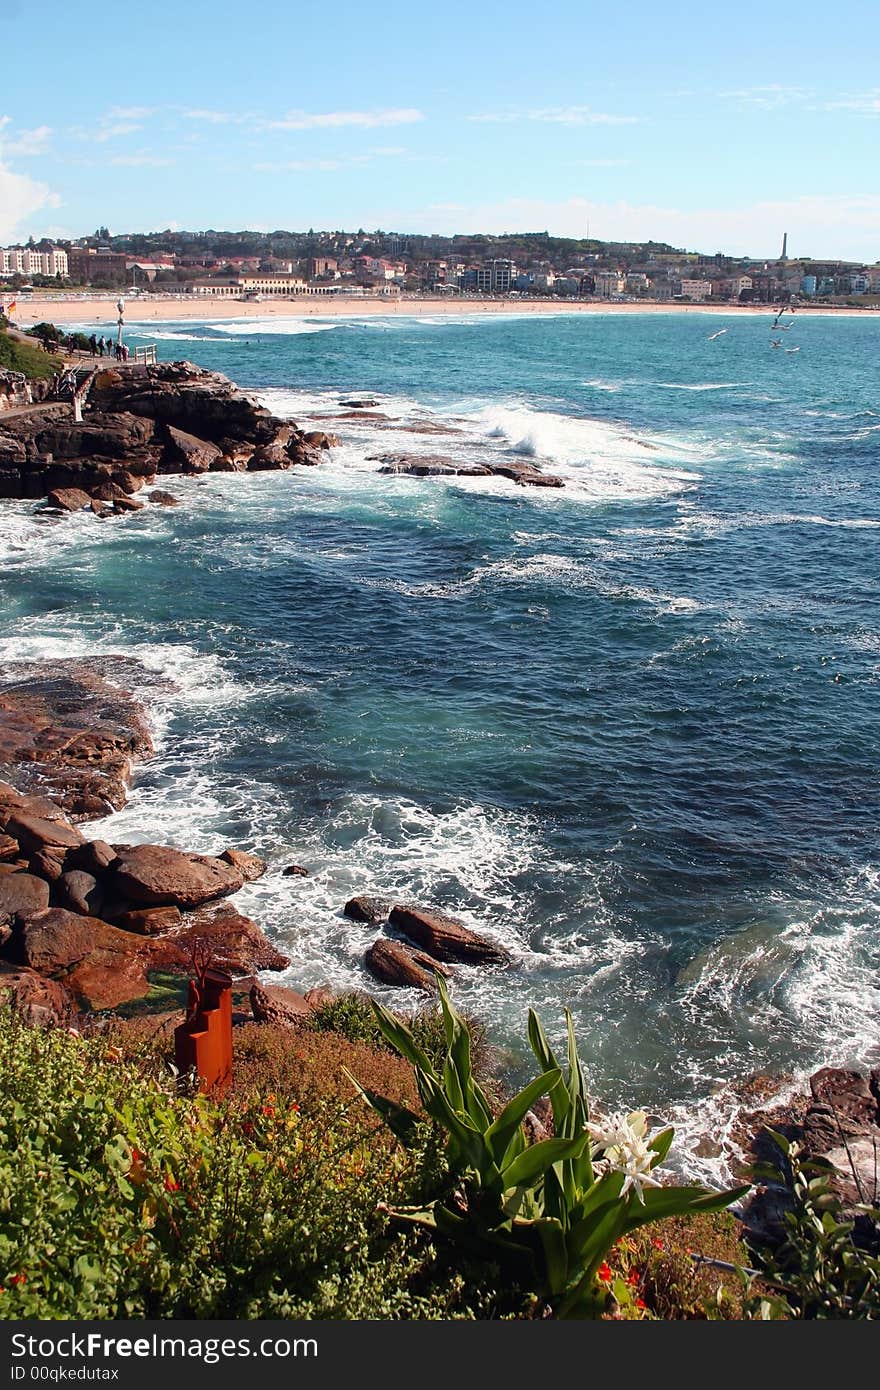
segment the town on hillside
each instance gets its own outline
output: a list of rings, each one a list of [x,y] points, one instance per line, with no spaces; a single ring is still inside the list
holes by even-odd
[[[396,297],[413,295],[594,300],[619,302],[733,304],[810,302],[830,306],[880,306],[880,262],[870,265],[788,255],[786,233],[778,257],[744,257],[686,252],[658,242],[626,243],[556,237],[546,233],[455,236],[409,235],[387,232],[269,232],[171,231],[114,235],[102,226],[92,235],[73,241],[42,241],[0,248],[0,289],[14,292],[97,290],[238,300],[340,295]]]

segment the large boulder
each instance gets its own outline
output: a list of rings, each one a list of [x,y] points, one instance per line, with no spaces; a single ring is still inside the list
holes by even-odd
[[[81,833],[73,827],[60,820],[49,820],[23,812],[12,811],[6,818],[4,830],[17,839],[25,854],[34,855],[48,847],[68,849],[82,844],[84,838]]]
[[[20,919],[13,942],[17,957],[27,966],[43,975],[62,980],[82,1003],[93,1009],[108,1009],[145,995],[150,987],[147,977],[149,958],[141,938],[112,926],[101,920],[55,907]]]
[[[448,975],[449,971],[434,958],[401,942],[380,937],[368,948],[363,961],[370,973],[383,983],[395,986],[417,988],[429,994],[437,991],[437,974]]]
[[[456,920],[443,914],[413,905],[395,905],[389,915],[389,923],[410,940],[421,947],[437,960],[474,964],[505,965],[511,963],[510,953],[497,943],[479,935]]]
[[[0,922],[4,922],[20,914],[27,915],[48,908],[50,891],[48,883],[44,879],[25,872],[18,872],[0,875]]]
[[[86,916],[99,917],[104,901],[104,893],[95,877],[84,870],[74,869],[63,872],[55,883],[52,892],[53,904]]]
[[[67,512],[74,512],[84,510],[90,506],[90,497],[88,493],[78,487],[69,487],[67,488],[57,488],[50,491],[47,498],[48,507]]]
[[[151,844],[119,848],[117,860],[108,875],[108,889],[115,898],[140,906],[175,906],[182,909],[189,909],[238,891],[245,881],[243,873],[221,859]]]
[[[247,464],[247,468],[249,472],[283,470],[291,467],[291,457],[287,449],[283,445],[276,443],[257,446]]]
[[[150,941],[151,957],[157,969],[191,971],[194,952],[203,957],[207,954],[215,965],[237,976],[252,974],[260,971],[286,969],[290,964],[290,958],[275,947],[256,923],[236,911],[227,903],[217,909],[201,911],[186,919],[180,931]]]
[[[217,445],[169,425],[167,431],[168,442],[163,455],[164,471],[171,472],[203,473],[210,469],[214,461],[220,457],[221,452]]]
[[[250,989],[250,1003],[255,1022],[278,1024],[286,1026],[299,1025],[311,1016],[312,1008],[304,996],[289,988],[273,986],[265,986],[255,983]]]
[[[69,1024],[77,1014],[72,996],[61,983],[45,977],[32,970],[13,967],[0,961],[0,1000],[11,1004],[17,1013],[31,1026],[49,1027]]]

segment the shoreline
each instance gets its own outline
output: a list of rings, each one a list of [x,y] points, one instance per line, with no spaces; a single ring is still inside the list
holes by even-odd
[[[456,299],[417,297],[386,300],[354,296],[309,296],[261,301],[199,298],[192,296],[149,296],[125,300],[125,325],[176,320],[192,321],[289,318],[431,317],[497,316],[627,315],[698,315],[764,317],[777,313],[773,305],[693,304],[542,300]],[[27,296],[18,300],[14,323],[21,329],[45,321],[61,324],[93,321],[116,326],[118,293],[67,298]],[[798,306],[797,314],[813,317],[880,317],[880,309]]]

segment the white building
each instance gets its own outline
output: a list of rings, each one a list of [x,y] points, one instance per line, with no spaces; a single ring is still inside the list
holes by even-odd
[[[0,273],[7,275],[18,274],[24,276],[40,275],[47,277],[67,277],[69,272],[67,251],[50,243],[42,243],[37,247],[12,246],[0,249]]]
[[[694,301],[710,298],[712,294],[712,282],[708,280],[694,279],[684,279],[679,282],[675,290],[676,296]]]
[[[615,270],[597,271],[595,278],[595,292],[602,297],[611,297],[624,294],[626,287],[626,277],[620,272]]]

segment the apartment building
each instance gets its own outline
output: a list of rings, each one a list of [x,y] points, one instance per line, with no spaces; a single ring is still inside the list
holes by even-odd
[[[6,275],[19,274],[25,276],[39,275],[49,277],[67,277],[69,270],[68,254],[65,250],[50,243],[44,242],[35,247],[12,246],[0,249],[0,273]]]

